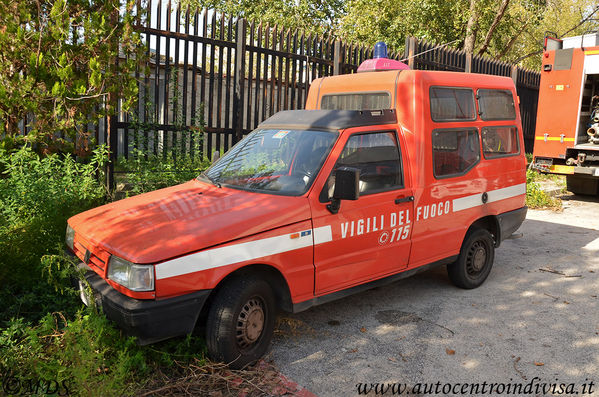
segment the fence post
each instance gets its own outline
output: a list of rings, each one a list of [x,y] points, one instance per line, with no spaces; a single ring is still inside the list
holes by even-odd
[[[514,85],[517,85],[518,81],[518,67],[514,65],[513,65],[511,69],[511,77],[514,83]]]
[[[114,173],[114,166],[117,159],[117,148],[118,142],[117,138],[116,119],[118,116],[110,114],[107,116],[106,137],[106,142],[108,146],[108,161],[106,169],[106,188],[109,193],[113,192],[115,186]],[[113,106],[115,101],[111,98],[114,94],[108,94],[108,101],[113,112],[117,110]]]
[[[337,75],[341,74],[341,63],[342,59],[341,54],[341,44],[340,40],[336,40],[334,44],[334,49],[333,70],[333,75]]]
[[[234,143],[238,142],[242,138],[243,132],[243,110],[244,106],[243,102],[245,79],[245,63],[246,41],[246,22],[244,18],[237,20],[237,27],[235,61],[235,92],[233,104],[234,124],[235,132],[234,139]]]
[[[115,189],[114,167],[117,157],[118,144],[116,123],[118,120],[118,97],[116,92],[108,93],[105,104],[108,111],[106,131],[106,142],[108,145],[109,155],[106,171],[106,188],[111,195]],[[110,26],[116,26],[119,20],[119,10],[112,10],[110,17]],[[111,61],[109,67],[114,75],[118,70],[118,50],[117,53]],[[109,45],[113,48],[118,48],[119,44],[119,40],[118,37],[114,36],[110,38]]]
[[[465,56],[465,73],[472,73],[472,64],[473,56],[471,53],[467,53]]]
[[[412,69],[414,69],[415,63],[415,56],[416,52],[417,40],[415,37],[409,37],[406,41],[406,50],[408,66]]]

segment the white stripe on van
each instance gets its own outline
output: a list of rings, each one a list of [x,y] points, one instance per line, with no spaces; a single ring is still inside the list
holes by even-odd
[[[312,234],[318,235],[319,243],[326,242],[328,228],[329,241],[333,240],[330,226],[325,226],[317,229],[288,234],[222,247],[205,250],[161,263],[156,265],[156,280],[178,276],[246,261],[308,247],[314,244]],[[299,237],[291,238],[295,234],[299,234]]]
[[[314,229],[313,228],[314,236],[314,243],[315,245],[324,243],[332,241],[332,230],[330,225],[325,226],[321,227]]]
[[[488,203],[494,202],[509,198],[515,197],[521,195],[526,194],[526,182],[521,184],[515,185],[487,192],[488,196]],[[453,212],[457,212],[463,210],[472,208],[483,205],[482,198],[482,193],[475,194],[463,197],[453,200]]]
[[[256,259],[333,241],[331,225],[327,225],[310,230],[306,230],[258,240],[205,250],[157,264],[155,268],[157,280],[168,278]],[[488,192],[488,202],[493,202],[521,195],[526,193],[526,183],[503,188]],[[459,211],[483,205],[481,197],[482,193],[471,195],[453,200],[453,212]],[[297,233],[298,237],[292,238]]]

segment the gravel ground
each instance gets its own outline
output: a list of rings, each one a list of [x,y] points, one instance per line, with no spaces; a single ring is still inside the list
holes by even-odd
[[[505,394],[520,395],[530,391],[530,395],[590,393],[599,396],[599,330],[599,200],[573,196],[565,197],[563,212],[531,210],[520,230],[522,238],[506,240],[496,252],[494,268],[484,285],[474,290],[461,290],[451,284],[443,267],[382,287],[314,308],[302,313],[281,317],[269,357],[283,374],[319,396],[358,396],[358,384],[397,383],[409,385],[408,394],[432,394],[423,387],[432,384],[434,393],[469,394],[477,384],[479,395],[489,393],[490,383],[497,383],[491,395]],[[384,395],[392,395],[394,390],[389,388]]]

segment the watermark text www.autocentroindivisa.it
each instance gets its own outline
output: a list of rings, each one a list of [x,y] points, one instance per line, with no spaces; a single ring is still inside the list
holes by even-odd
[[[583,382],[574,383],[557,380],[547,382],[538,377],[534,378],[527,382],[514,382],[512,378],[507,382],[457,382],[453,383],[440,381],[417,383],[410,385],[406,383],[356,383],[356,390],[359,395],[474,395],[549,395],[593,395],[596,390],[596,384],[591,380],[587,379]]]
[[[5,372],[3,371],[0,375],[0,379],[1,383],[0,388],[0,395],[20,396],[39,395],[51,395],[66,396],[71,395],[72,391],[67,380],[48,379],[34,376],[21,376],[11,371]]]

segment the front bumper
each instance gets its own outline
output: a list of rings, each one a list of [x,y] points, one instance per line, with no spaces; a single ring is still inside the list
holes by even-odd
[[[129,297],[119,292],[112,287],[102,278],[91,270],[86,272],[85,277],[91,288],[94,296],[94,300],[97,306],[101,307],[107,318],[113,321],[129,335],[137,337],[139,344],[144,345],[182,335],[190,334],[193,330],[201,310],[212,290],[203,290],[172,298],[160,300],[140,300]]]

